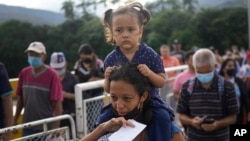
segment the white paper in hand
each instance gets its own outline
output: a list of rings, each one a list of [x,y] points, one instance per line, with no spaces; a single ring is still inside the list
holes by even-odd
[[[108,141],[132,141],[146,126],[147,125],[138,122],[134,120],[128,120],[131,122],[135,125],[135,127],[125,126],[127,127],[122,127],[117,131],[112,134],[108,139],[110,140]]]

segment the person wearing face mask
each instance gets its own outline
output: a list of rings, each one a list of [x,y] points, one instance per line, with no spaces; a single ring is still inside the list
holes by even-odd
[[[102,60],[98,58],[94,51],[94,50],[90,44],[82,44],[79,49],[78,52],[80,59],[75,63],[74,70],[75,74],[79,80],[80,83],[88,82],[93,81],[104,79],[103,62]],[[101,95],[103,92],[103,88],[96,88],[98,89],[89,90],[82,93],[84,93],[83,96],[84,99]]]
[[[41,42],[37,41],[30,43],[28,47],[25,51],[28,57],[28,62],[30,66],[23,68],[19,74],[18,78],[19,80],[17,86],[16,94],[18,97],[17,101],[17,105],[15,114],[14,119],[15,125],[22,110],[24,107],[24,110],[22,122],[25,123],[47,118],[55,116],[61,115],[62,111],[62,104],[63,98],[62,87],[61,82],[59,76],[56,71],[48,66],[44,62],[46,58],[46,50],[44,44]],[[43,125],[36,126],[23,129],[23,136],[25,136],[41,132],[43,131]],[[48,124],[48,129],[54,129],[59,127],[60,121]]]
[[[62,105],[63,103],[63,114],[68,114],[72,116],[75,120],[75,100],[74,87],[78,82],[78,81],[74,75],[69,71],[67,69],[67,63],[66,58],[63,52],[53,52],[50,59],[50,67],[51,67],[56,70],[61,80],[62,85],[63,89],[63,95],[64,99]],[[60,126],[63,127],[67,126],[71,128],[69,120],[63,120],[60,122]]]
[[[200,141],[204,140],[209,141],[228,141],[230,136],[229,133],[229,125],[236,123],[236,117],[239,111],[238,109],[237,100],[234,87],[232,83],[226,80],[221,76],[215,73],[216,64],[216,60],[213,52],[208,49],[199,49],[193,56],[193,65],[195,70],[196,76],[193,78],[185,82],[182,87],[177,107],[177,113],[179,114],[179,118],[182,124],[187,126],[187,131],[186,133],[187,141]],[[192,87],[192,91],[188,91],[191,89]]]
[[[237,114],[237,119],[236,124],[244,124],[250,121],[246,121],[243,119],[250,119],[250,101],[247,91],[247,87],[245,82],[241,79],[236,76],[237,68],[236,61],[232,59],[229,58],[229,59],[224,60],[221,65],[220,72],[219,70],[219,75],[223,76],[224,78],[233,83],[235,89],[235,93],[237,98],[237,103],[240,111],[238,115]]]
[[[165,126],[157,124],[157,120],[160,120],[158,116],[153,115],[152,106],[149,102],[151,83],[149,79],[141,74],[138,68],[138,64],[132,64],[123,64],[119,67],[112,71],[109,78],[110,83],[109,87],[110,89],[111,101],[111,105],[106,106],[101,110],[110,110],[110,115],[104,115],[101,113],[96,123],[96,128],[90,133],[81,139],[81,141],[108,141],[108,137],[114,132],[119,129],[123,125],[125,125],[134,127],[134,125],[128,120],[133,119],[138,122],[139,122],[144,124],[148,126],[132,140],[134,141],[153,141],[162,134],[167,134],[167,138],[164,139],[167,141],[184,141],[184,137],[180,131],[176,132],[172,131],[174,127],[171,120],[164,121],[167,125],[167,130],[156,130],[159,132],[155,133],[155,124],[158,126]],[[169,117],[169,114],[162,113],[164,116]],[[130,136],[129,132],[126,136]],[[105,118],[101,117],[104,116]]]

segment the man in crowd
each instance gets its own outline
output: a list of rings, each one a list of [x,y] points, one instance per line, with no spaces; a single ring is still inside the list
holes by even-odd
[[[22,110],[24,107],[23,122],[24,123],[47,118],[60,115],[62,112],[62,105],[61,103],[63,99],[62,87],[61,82],[59,76],[54,69],[51,68],[44,63],[46,56],[46,50],[44,44],[36,41],[31,43],[25,51],[28,57],[28,62],[30,66],[23,68],[19,74],[19,79],[17,87],[17,93],[16,93],[18,97],[17,102],[17,108],[14,119],[15,124]],[[36,126],[23,129],[23,136],[25,136],[37,133],[43,131],[43,127],[39,125],[40,126]],[[49,129],[54,129],[59,127],[60,121],[52,123],[54,124],[49,124]]]
[[[189,80],[183,84],[180,96],[177,107],[177,113],[179,113],[179,118],[183,125],[187,126],[187,141],[215,141],[213,140],[228,141],[229,139],[229,125],[235,123],[238,110],[236,96],[233,84],[215,73],[216,60],[214,54],[208,49],[200,49],[194,54],[193,59],[193,63],[195,70],[197,76]]]
[[[0,129],[3,128],[7,127],[12,126],[13,122],[12,104],[12,97],[11,95],[13,91],[12,90],[11,86],[9,82],[8,74],[5,67],[1,62],[0,65],[0,101]],[[7,132],[9,133],[1,134],[0,135],[0,140],[3,141],[7,141],[11,140],[11,132]]]

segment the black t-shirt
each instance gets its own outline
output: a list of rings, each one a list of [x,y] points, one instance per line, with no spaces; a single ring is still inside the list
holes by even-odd
[[[64,78],[62,82],[63,90],[66,92],[75,94],[74,93],[74,87],[78,82],[78,80],[68,71],[67,70]],[[68,114],[75,113],[75,101],[73,100],[68,99],[64,99],[63,104],[63,106],[64,114]]]

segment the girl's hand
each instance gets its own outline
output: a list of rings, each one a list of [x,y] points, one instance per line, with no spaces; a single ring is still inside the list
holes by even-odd
[[[146,77],[150,76],[152,72],[148,67],[147,65],[143,64],[139,64],[137,67],[142,74]]]
[[[105,79],[108,79],[112,71],[115,70],[115,66],[111,67],[107,67],[104,74]]]
[[[110,120],[102,124],[104,132],[112,132],[116,131],[123,126],[124,127],[129,126],[134,127],[133,123],[127,120],[123,117],[118,117],[120,118],[113,118]]]

